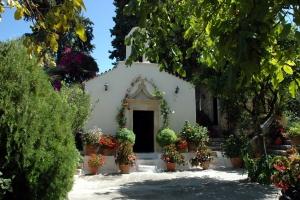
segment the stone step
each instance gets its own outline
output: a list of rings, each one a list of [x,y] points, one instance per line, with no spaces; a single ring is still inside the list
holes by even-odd
[[[156,168],[156,166],[154,165],[140,165],[140,163],[137,167],[137,171],[142,172],[154,172]]]
[[[286,151],[284,150],[279,150],[271,149],[267,149],[267,153],[270,154],[278,155],[285,156],[286,156]]]
[[[206,146],[209,148],[213,151],[221,151],[221,146],[219,145],[215,145],[213,146]]]
[[[226,141],[225,138],[209,138],[209,142],[225,142]]]
[[[216,141],[212,141],[208,142],[208,145],[206,146],[219,146],[224,142],[218,142],[220,141],[214,142]]]
[[[158,155],[159,157],[161,153],[136,153],[139,157],[139,159],[143,159],[146,160],[150,159],[154,159],[158,158]]]
[[[153,158],[145,159],[141,159],[139,158],[137,162],[138,165],[155,165],[158,159],[159,158]]]
[[[291,145],[291,141],[289,140],[283,140],[283,145]]]
[[[276,145],[272,144],[269,149],[272,149],[277,150],[275,149],[280,150],[286,150],[292,147],[291,145]]]

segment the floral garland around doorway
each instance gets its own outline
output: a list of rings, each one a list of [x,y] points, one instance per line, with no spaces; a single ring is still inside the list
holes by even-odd
[[[128,100],[129,95],[131,91],[135,84],[141,80],[141,78],[142,74],[139,74],[138,76],[133,79],[131,83],[129,88],[126,91],[126,93],[124,97],[121,101],[122,104],[121,105],[118,109],[118,113],[116,117],[116,120],[118,124],[119,128],[121,128],[126,127],[127,119],[124,113],[126,109],[129,110],[130,110],[130,106]],[[155,88],[154,94],[151,95],[155,97],[159,97],[157,98],[161,100],[160,106],[161,114],[163,118],[163,127],[161,128],[168,127],[169,123],[169,114],[171,113],[175,113],[169,107],[166,100],[163,97],[165,93],[160,91],[156,85],[154,83],[152,79],[151,81],[147,81]]]

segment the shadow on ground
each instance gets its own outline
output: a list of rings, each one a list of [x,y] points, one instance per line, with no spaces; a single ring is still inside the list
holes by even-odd
[[[201,177],[187,177],[168,180],[148,180],[141,182],[135,182],[127,184],[122,185],[117,191],[124,197],[120,198],[113,198],[116,199],[162,199],[166,200],[167,199],[213,199],[213,200],[220,199],[225,200],[229,199],[231,200],[235,199],[239,200],[243,199],[247,200],[252,199],[278,199],[278,192],[276,188],[272,186],[259,185],[259,184],[250,182],[247,180],[236,180],[232,181],[215,179],[207,176]]]

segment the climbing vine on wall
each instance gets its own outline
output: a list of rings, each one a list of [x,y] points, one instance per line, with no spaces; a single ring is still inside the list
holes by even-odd
[[[116,120],[118,124],[119,128],[121,128],[126,127],[127,119],[125,116],[125,109],[130,110],[130,105],[128,101],[128,98],[132,89],[135,85],[135,84],[141,80],[141,78],[142,74],[139,74],[138,76],[134,78],[130,84],[130,86],[126,91],[124,98],[121,101],[121,105],[118,109],[118,113],[116,117]],[[169,123],[169,114],[171,113],[175,113],[169,107],[167,102],[163,97],[165,93],[160,91],[156,85],[154,84],[153,80],[149,81],[148,81],[154,88],[155,89],[154,94],[151,95],[154,97],[156,97],[161,100],[160,107],[161,117],[162,115],[163,121],[163,127],[161,128],[168,127]]]

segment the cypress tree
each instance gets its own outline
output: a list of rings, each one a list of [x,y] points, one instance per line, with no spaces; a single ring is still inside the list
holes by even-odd
[[[115,12],[117,16],[113,17],[113,21],[115,22],[115,26],[111,30],[110,28],[111,36],[111,37],[115,37],[114,38],[111,43],[115,50],[109,51],[110,55],[109,58],[113,60],[114,58],[117,61],[111,64],[116,65],[118,61],[124,61],[126,56],[126,46],[124,43],[125,37],[129,32],[132,28],[138,25],[138,17],[136,16],[132,16],[124,15],[123,12],[124,6],[130,2],[130,0],[114,0],[113,4],[116,6]]]

